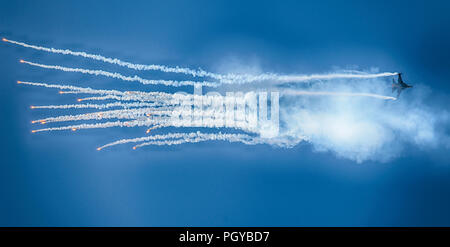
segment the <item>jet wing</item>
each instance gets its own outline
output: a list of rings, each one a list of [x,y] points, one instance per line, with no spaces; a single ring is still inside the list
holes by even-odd
[[[403,90],[402,88],[398,88],[397,91],[397,97],[395,98],[399,98],[400,95]]]
[[[392,87],[392,93],[396,91],[395,90],[397,89],[397,82],[396,84],[395,79],[391,79],[393,80]]]

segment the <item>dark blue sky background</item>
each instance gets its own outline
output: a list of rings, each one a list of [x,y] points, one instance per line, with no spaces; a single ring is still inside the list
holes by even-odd
[[[388,163],[367,162],[360,164],[325,153],[316,153],[306,142],[292,149],[274,148],[266,145],[254,146],[214,142],[174,147],[147,148],[135,151],[123,146],[99,152],[94,148],[118,138],[141,136],[146,129],[113,129],[47,133],[32,135],[30,120],[49,115],[47,111],[30,111],[31,104],[54,104],[74,101],[74,97],[57,95],[56,91],[17,85],[16,80],[31,81],[62,82],[100,88],[124,88],[123,83],[103,78],[38,69],[18,63],[21,58],[42,63],[108,69],[130,74],[128,70],[79,58],[48,54],[1,43],[0,48],[0,109],[1,113],[0,226],[450,226],[450,161],[447,148],[424,150],[411,146],[399,157]],[[203,68],[214,71],[220,70],[221,64],[238,59],[243,64],[256,64],[266,71],[281,73],[318,73],[329,70],[334,66],[344,67],[357,65],[364,69],[376,67],[383,71],[403,71],[409,83],[420,82],[432,88],[430,102],[444,109],[448,107],[450,67],[450,3],[443,1],[256,1],[110,1],[3,1],[0,10],[0,34],[6,38],[42,45],[88,51],[139,63],[155,63]],[[127,84],[128,88],[143,88]]]

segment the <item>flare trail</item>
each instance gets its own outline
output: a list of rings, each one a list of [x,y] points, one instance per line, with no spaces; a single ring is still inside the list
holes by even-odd
[[[201,69],[193,69],[152,64],[148,65],[126,62],[119,59],[84,52],[38,46],[3,38],[3,42],[50,53],[82,57],[116,65],[139,71],[150,70],[172,73],[178,73],[185,76],[211,78],[211,81],[145,79],[137,75],[129,76],[100,69],[75,68],[44,64],[22,60],[20,62],[34,67],[106,77],[116,80],[139,83],[147,85],[177,87],[184,86],[194,86],[194,93],[172,93],[154,90],[128,91],[82,87],[70,85],[35,82],[17,81],[18,84],[59,90],[60,94],[74,95],[82,94],[83,96],[76,99],[81,104],[32,105],[31,109],[37,109],[78,111],[91,108],[90,112],[81,112],[46,117],[32,121],[32,123],[49,124],[46,128],[34,129],[32,133],[39,132],[88,129],[100,129],[116,127],[145,127],[148,136],[136,138],[123,139],[100,146],[97,150],[121,144],[134,143],[134,148],[152,145],[174,145],[212,141],[240,142],[248,145],[265,144],[287,147],[291,147],[309,138],[297,130],[297,125],[292,126],[292,120],[286,121],[286,117],[279,115],[283,112],[284,101],[279,102],[279,97],[298,98],[348,98],[352,99],[366,98],[380,102],[380,100],[396,100],[396,98],[371,92],[361,92],[353,90],[344,91],[320,86],[322,82],[332,85],[342,82],[352,83],[397,75],[397,73],[388,72],[380,73],[366,73],[357,71],[304,75],[281,75],[273,73],[249,74],[238,74],[232,73],[224,74],[208,72]],[[231,92],[221,92],[223,84],[235,84],[238,89]],[[202,95],[201,87],[216,88],[219,92],[209,91]],[[295,84],[299,82],[313,82],[318,81],[318,87],[308,87],[309,83]],[[197,128],[216,132],[208,133],[191,130]],[[251,83],[257,91],[250,91],[247,83]],[[183,131],[178,133],[170,133],[173,127]],[[307,87],[300,89],[293,87],[290,83]],[[296,114],[291,114],[287,119],[295,119]],[[87,103],[92,101],[100,102],[99,104]],[[53,126],[58,123],[67,125]],[[263,88],[268,82],[269,88]],[[233,131],[226,134],[222,131]]]

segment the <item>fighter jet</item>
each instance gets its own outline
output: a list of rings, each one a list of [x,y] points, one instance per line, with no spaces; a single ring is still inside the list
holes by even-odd
[[[398,79],[396,84],[395,79],[393,79],[392,88],[392,92],[398,91],[397,92],[397,98],[399,97],[401,93],[404,89],[414,87],[403,82],[401,75],[403,73],[398,73]]]

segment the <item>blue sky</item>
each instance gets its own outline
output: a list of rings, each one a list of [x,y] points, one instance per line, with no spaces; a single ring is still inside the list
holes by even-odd
[[[267,145],[249,146],[217,142],[143,149],[135,152],[128,147],[118,147],[106,152],[96,152],[96,146],[124,137],[141,136],[144,129],[114,129],[30,135],[31,121],[49,113],[30,111],[29,105],[73,102],[73,98],[62,98],[53,91],[16,85],[17,80],[60,82],[76,82],[83,86],[111,88],[124,87],[121,83],[102,78],[33,68],[17,62],[22,58],[49,64],[101,68],[127,73],[125,69],[72,57],[52,55],[2,43],[0,47],[1,109],[3,118],[1,122],[0,209],[0,225],[5,226],[450,226],[450,161],[446,147],[425,148],[408,145],[396,159],[384,163],[369,161],[360,164],[327,152],[316,152],[310,144],[302,143],[291,149],[275,148]],[[449,4],[442,1],[315,1],[300,3],[296,1],[263,1],[243,3],[239,1],[132,1],[11,1],[2,4],[0,11],[0,34],[6,38],[44,45],[99,53],[133,62],[178,65],[217,71],[230,63],[245,67],[257,66],[265,71],[280,73],[320,73],[338,67],[378,68],[382,71],[402,71],[409,83],[426,85],[430,92],[425,101],[432,107],[445,110],[449,104],[450,30]]]

